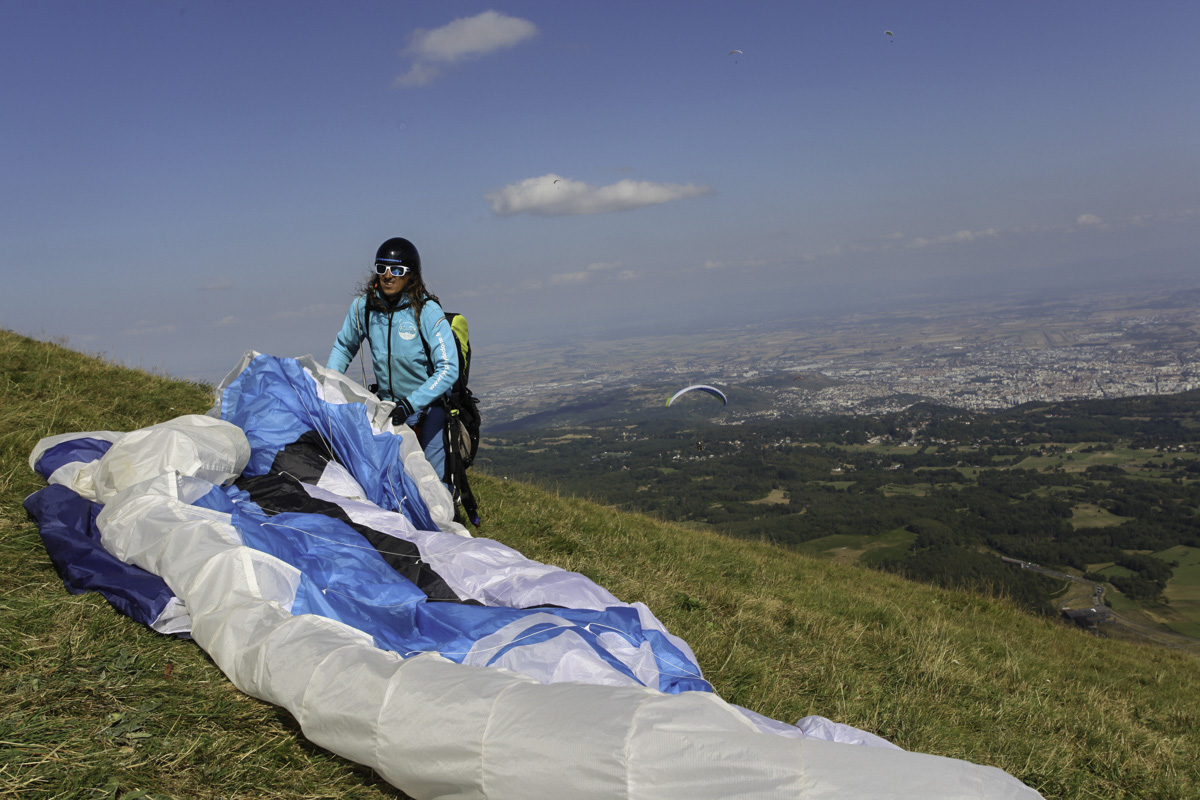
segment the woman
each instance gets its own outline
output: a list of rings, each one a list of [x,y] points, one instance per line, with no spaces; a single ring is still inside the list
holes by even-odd
[[[459,373],[452,331],[438,300],[423,284],[419,253],[410,241],[398,237],[387,240],[378,248],[373,271],[356,297],[337,336],[327,366],[344,374],[365,340],[369,343],[378,396],[396,404],[391,421],[412,427],[437,475],[445,479],[445,454],[443,436],[445,413],[441,398],[451,389]]]

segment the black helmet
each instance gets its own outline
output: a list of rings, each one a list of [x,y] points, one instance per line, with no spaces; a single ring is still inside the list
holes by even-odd
[[[398,264],[408,266],[415,272],[420,272],[421,268],[420,256],[415,246],[407,239],[397,237],[386,240],[378,249],[375,260],[389,265]]]

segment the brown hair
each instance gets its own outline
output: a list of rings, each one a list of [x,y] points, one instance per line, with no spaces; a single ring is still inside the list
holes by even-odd
[[[409,275],[409,279],[398,301],[398,305],[408,304],[412,306],[418,325],[421,313],[426,302],[431,300],[440,304],[440,300],[425,287],[420,270],[412,270]],[[366,279],[358,285],[356,294],[366,296],[366,302],[380,308],[390,307],[390,303],[384,299],[379,289],[379,275],[373,272],[367,274]]]

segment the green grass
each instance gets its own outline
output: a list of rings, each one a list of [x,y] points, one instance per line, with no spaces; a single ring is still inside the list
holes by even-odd
[[[1128,598],[1127,596],[1106,584],[1107,589],[1104,598],[1115,611],[1122,612],[1129,616],[1136,616],[1141,614],[1143,608],[1139,604]]]
[[[1179,800],[1200,796],[1200,658],[1169,650],[1091,637],[1052,620],[1028,616],[1009,603],[909,582],[899,577],[629,514],[479,473],[473,479],[489,535],[541,561],[581,572],[629,602],[644,601],[669,628],[689,642],[721,697],[785,721],[816,713],[877,733],[907,748],[1002,767],[1054,800],[1161,798]],[[36,440],[47,433],[95,429],[131,429],[209,406],[206,388],[116,368],[56,347],[0,332],[0,559],[0,689],[7,701],[0,723],[0,796],[35,798],[164,797],[228,798],[403,797],[368,771],[307,744],[285,712],[237,693],[193,643],[157,635],[120,616],[98,597],[66,595],[19,503],[43,484],[25,462]]]
[[[1154,556],[1174,565],[1172,582],[1180,586],[1195,587],[1200,587],[1200,548],[1178,545],[1169,549],[1153,553]]]
[[[1108,465],[1129,468],[1142,463],[1158,454],[1153,450],[1136,450],[1125,448],[1087,452],[1082,452],[1083,448],[1096,443],[1068,443],[1063,446],[1071,452],[1053,453],[1043,455],[1031,454],[1016,464],[1014,468],[1038,470],[1060,466],[1070,472],[1081,472],[1092,466]]]
[[[887,484],[883,485],[878,489],[886,496],[904,495],[921,497],[929,495],[929,483],[915,483],[913,484]]]
[[[1172,577],[1168,582],[1164,595],[1169,602],[1173,618],[1166,622],[1170,628],[1182,634],[1200,638],[1200,609],[1200,548],[1179,545],[1153,554],[1169,563],[1175,563]]]
[[[1188,621],[1181,621],[1179,622],[1168,622],[1167,624],[1170,629],[1180,634],[1196,638],[1200,638],[1200,623]]]
[[[795,551],[815,558],[829,559],[845,564],[875,565],[888,558],[902,558],[915,540],[917,535],[902,529],[898,529],[882,535],[860,535],[838,534],[807,541],[795,546]]]
[[[831,487],[836,490],[841,491],[855,485],[857,481],[851,480],[833,480],[829,481],[810,481],[808,485],[819,487]]]
[[[0,721],[0,797],[41,798],[298,798],[302,797],[395,798],[404,796],[365,769],[310,745],[299,733],[299,727],[284,711],[240,694],[193,642],[156,634],[119,614],[96,594],[73,596],[66,592],[20,502],[45,484],[28,466],[28,455],[40,437],[71,431],[135,429],[186,413],[203,413],[211,404],[211,388],[119,367],[0,330],[0,695],[6,698]]]
[[[1082,503],[1073,507],[1070,522],[1073,528],[1084,528],[1116,526],[1128,521],[1130,518],[1115,515],[1100,507],[1089,503]]]

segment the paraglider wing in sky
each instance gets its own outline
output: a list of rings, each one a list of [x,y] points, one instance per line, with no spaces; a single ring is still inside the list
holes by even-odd
[[[727,398],[720,390],[708,385],[692,385],[680,390],[670,397],[666,402],[666,406],[670,407],[675,400],[686,393],[694,391],[701,391],[713,395],[721,400],[722,405],[727,405]]]

